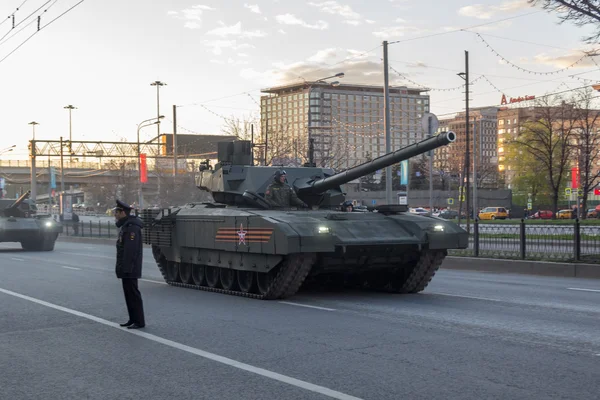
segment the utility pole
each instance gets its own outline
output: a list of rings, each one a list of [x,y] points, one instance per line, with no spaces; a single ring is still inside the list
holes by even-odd
[[[466,114],[465,118],[466,126],[466,136],[465,134],[466,142],[466,147],[465,145],[466,153],[466,166],[467,164],[466,173],[466,199],[467,221],[467,232],[471,231],[470,230],[470,204],[469,181],[469,169],[470,159],[469,155],[470,151],[469,144],[469,124],[470,120],[469,115],[469,62],[468,51],[465,51],[465,88]]]
[[[390,121],[389,96],[388,47],[388,41],[383,41],[384,87],[384,125],[385,131],[386,153],[391,153]],[[393,204],[392,193],[392,167],[388,166],[386,169],[386,200],[387,204]]]
[[[36,161],[35,138],[35,126],[40,123],[33,121],[28,124],[32,125],[32,131],[33,129],[32,137],[30,154],[31,162],[30,174],[31,182],[31,194],[30,196],[33,201],[35,201],[37,196],[37,176]]]
[[[177,176],[178,162],[177,138],[177,128],[176,105],[173,105],[173,156],[174,160],[173,175],[175,177]]]
[[[69,110],[69,142],[72,147],[72,110],[77,108],[72,105],[68,105],[63,108]],[[72,162],[72,155],[70,155],[70,162]],[[69,152],[72,153],[72,152],[73,151]]]
[[[149,85],[156,86],[157,90],[157,119],[159,122],[157,125],[157,140],[158,146],[157,144],[156,166],[155,166],[157,177],[158,193],[158,197],[160,201],[160,183],[161,183],[159,171],[159,165],[158,160],[159,162],[160,148],[160,110],[160,86],[166,86],[166,83],[156,80]]]
[[[465,80],[465,105],[466,109],[465,118],[465,128],[466,132],[465,137],[466,142],[465,147],[465,165],[464,169],[466,177],[465,178],[465,194],[467,217],[467,232],[470,232],[470,198],[469,185],[470,163],[470,147],[469,132],[470,128],[469,105],[469,64],[468,51],[465,51],[465,72],[457,74]],[[462,187],[463,182],[461,182]]]
[[[433,215],[433,160],[434,154],[433,150],[429,152],[429,206],[430,210],[429,215]],[[430,114],[428,117],[428,136],[430,139],[433,135],[433,116]]]
[[[64,187],[64,172],[63,153],[63,148],[64,144],[63,142],[63,138],[61,135],[60,140],[60,158],[61,178],[61,193],[64,193],[65,188]]]
[[[481,137],[482,133],[481,130],[477,133],[476,127],[476,117],[473,117],[473,201],[474,219],[477,220],[478,216],[478,202],[477,181],[478,183],[477,174],[477,146],[478,143],[477,138],[477,134]],[[478,158],[481,160],[481,153]]]

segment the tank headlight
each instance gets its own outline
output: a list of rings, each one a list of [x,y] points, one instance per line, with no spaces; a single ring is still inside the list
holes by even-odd
[[[325,226],[319,226],[318,228],[318,232],[319,234],[330,233],[330,228]]]
[[[47,221],[46,223],[45,221],[45,226],[48,227],[52,227],[53,223],[51,221]]]
[[[434,231],[439,232],[445,231],[444,230],[444,226],[442,225],[436,225],[433,227]]]

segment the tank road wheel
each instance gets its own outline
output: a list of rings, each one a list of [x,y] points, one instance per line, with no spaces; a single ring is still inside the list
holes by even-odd
[[[251,271],[247,271],[237,270],[236,272],[238,285],[241,291],[245,293],[249,293],[253,291],[255,286],[256,281],[255,276],[255,272]]]
[[[205,273],[207,284],[210,288],[215,288],[219,286],[219,275],[220,275],[218,267],[210,266],[206,266],[205,269]]]
[[[171,261],[167,261],[167,272],[168,280],[174,282],[181,282],[180,277],[179,263]]]
[[[226,268],[220,268],[220,279],[223,289],[230,290],[235,290],[236,288],[237,281],[236,280],[236,271],[232,269]]]
[[[271,286],[276,276],[275,269],[273,269],[266,273],[256,272],[256,278],[258,293],[261,295],[265,296],[269,293],[269,289]]]
[[[204,286],[205,284],[205,266],[203,265],[192,265],[192,275],[193,283],[198,286]]]
[[[184,283],[191,284],[193,283],[192,276],[192,264],[188,263],[183,263],[179,264],[179,272],[181,280]]]

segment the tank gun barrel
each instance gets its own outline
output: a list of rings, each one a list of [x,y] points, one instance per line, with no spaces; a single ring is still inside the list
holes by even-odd
[[[12,209],[16,208],[24,201],[30,196],[31,192],[32,191],[28,191],[23,194],[16,200],[10,205],[7,207],[5,208],[8,209]]]
[[[452,143],[456,140],[455,132],[449,131],[426,139],[382,156],[375,159],[354,167],[335,175],[315,181],[309,188],[314,192],[321,193],[351,181],[402,161]]]

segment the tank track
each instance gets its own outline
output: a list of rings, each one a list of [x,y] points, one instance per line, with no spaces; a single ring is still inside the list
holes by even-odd
[[[266,293],[264,294],[250,293],[237,290],[231,290],[174,281],[168,279],[166,266],[157,260],[157,265],[166,283],[172,286],[224,294],[262,300],[282,299],[294,295],[299,289],[309,273],[316,259],[315,253],[301,253],[287,256],[281,264]],[[159,260],[166,262],[166,258],[159,256]]]
[[[417,293],[425,289],[441,265],[447,254],[447,250],[424,250],[413,267],[407,268],[400,268],[396,270],[387,270],[375,272],[366,278],[361,286],[373,290],[394,293],[412,294]]]

